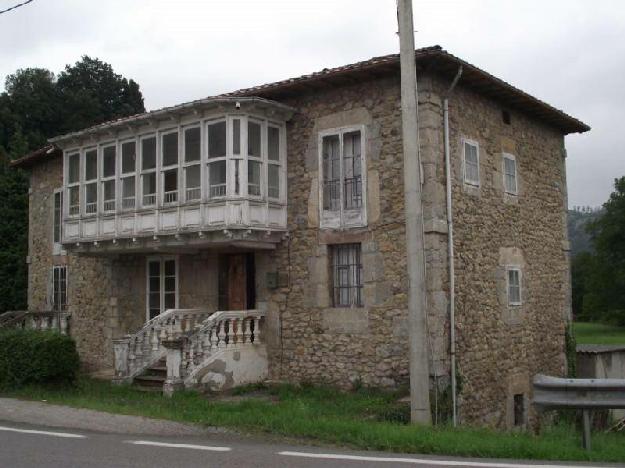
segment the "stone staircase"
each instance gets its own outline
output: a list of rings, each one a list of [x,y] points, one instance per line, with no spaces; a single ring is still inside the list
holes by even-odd
[[[165,383],[167,375],[166,359],[163,358],[153,365],[145,369],[144,372],[137,376],[133,380],[132,385],[143,391],[147,391],[162,392],[164,383]]]
[[[114,341],[115,361],[115,381],[119,383],[131,383],[142,390],[161,391],[168,395],[181,388],[197,388],[218,391],[228,389],[238,385],[258,382],[266,379],[268,373],[267,354],[262,334],[265,312],[260,310],[230,311],[219,311],[211,314],[201,309],[171,309],[149,321],[143,328],[136,333]]]

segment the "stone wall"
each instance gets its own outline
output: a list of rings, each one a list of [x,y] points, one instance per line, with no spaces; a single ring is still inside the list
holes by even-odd
[[[528,412],[532,376],[537,373],[561,376],[565,373],[564,337],[565,320],[569,313],[569,272],[565,217],[566,189],[563,135],[558,131],[511,110],[511,124],[504,124],[501,106],[459,86],[450,99],[451,149],[453,172],[453,206],[455,233],[458,349],[458,368],[463,384],[460,403],[462,421],[509,428],[513,422],[513,399],[515,394],[522,394]],[[479,142],[480,172],[480,188],[470,187],[463,182],[462,137]],[[502,151],[516,155],[519,189],[518,197],[503,194]],[[519,265],[522,272],[522,306],[508,307],[505,270],[507,265]],[[439,83],[434,86],[442,94],[445,84]]]

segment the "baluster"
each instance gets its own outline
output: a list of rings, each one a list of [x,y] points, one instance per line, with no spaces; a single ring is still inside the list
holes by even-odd
[[[68,320],[67,315],[63,314],[60,318],[60,333],[66,335],[68,330]]]
[[[226,345],[225,338],[226,340],[225,324],[225,320],[223,320],[219,322],[218,327],[219,327],[218,336],[219,341],[218,342],[218,347],[223,349]]]
[[[240,318],[236,319],[236,341],[238,345],[242,344],[244,339],[243,332],[243,326],[244,320],[243,318]]]
[[[211,348],[211,344],[210,335],[211,331],[210,329],[202,332],[203,347],[205,355],[206,355],[210,354]]]
[[[261,343],[262,337],[261,339],[260,320],[261,319],[258,315],[253,318],[254,324],[254,343],[257,344]]]
[[[243,335],[243,339],[245,343],[250,343],[251,341],[251,328],[250,324],[251,320],[247,318],[243,320],[244,330]]]
[[[167,340],[167,330],[166,326],[161,326],[160,331],[160,343]]]
[[[159,332],[155,325],[154,326],[150,328],[151,335],[151,339],[152,349],[151,347],[152,352],[158,352],[159,348]]]

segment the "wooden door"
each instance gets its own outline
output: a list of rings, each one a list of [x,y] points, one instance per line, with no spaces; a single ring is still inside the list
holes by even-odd
[[[247,310],[247,279],[246,258],[246,254],[237,254],[228,256],[228,310]]]

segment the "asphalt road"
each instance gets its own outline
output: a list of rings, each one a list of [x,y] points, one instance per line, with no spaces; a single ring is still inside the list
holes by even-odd
[[[244,467],[298,467],[351,468],[388,467],[521,468],[557,468],[563,466],[605,467],[618,465],[538,462],[534,463],[510,460],[465,459],[460,458],[358,451],[281,442],[274,439],[247,436],[215,428],[207,428],[139,417],[108,414],[95,411],[52,405],[42,402],[31,402],[0,398],[0,468],[12,468],[135,467],[166,468],[223,467],[233,468]]]

